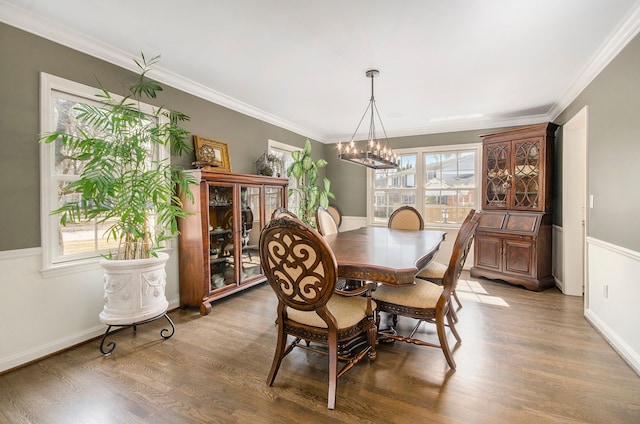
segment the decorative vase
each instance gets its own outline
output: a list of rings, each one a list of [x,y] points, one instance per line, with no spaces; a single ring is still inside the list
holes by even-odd
[[[165,295],[166,279],[165,266],[169,258],[168,254],[159,251],[158,256],[147,259],[125,260],[113,260],[101,259],[100,263],[104,270],[104,305],[103,310],[99,315],[100,321],[105,324],[118,326],[136,324],[162,315],[167,311],[168,303]]]

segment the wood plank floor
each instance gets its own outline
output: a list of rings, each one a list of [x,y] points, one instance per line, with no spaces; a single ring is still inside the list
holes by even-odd
[[[0,376],[0,423],[410,423],[640,423],[640,379],[583,317],[583,298],[567,297],[552,289],[539,293],[487,280],[471,280],[464,273],[458,292],[465,306],[459,312],[459,330],[464,342],[453,352],[458,365],[456,372],[449,371],[441,350],[404,344],[379,345],[377,362],[363,361],[339,380],[336,410],[326,409],[327,383],[326,356],[298,349],[285,358],[273,388],[265,385],[275,345],[275,297],[266,284],[214,303],[211,315],[202,318],[196,310],[176,310],[170,314],[176,325],[176,335],[165,341],[158,336],[166,321],[162,320],[140,326],[136,335],[129,328],[110,337],[118,343],[113,355],[102,357],[96,340]],[[435,338],[433,328],[425,326],[421,330]]]

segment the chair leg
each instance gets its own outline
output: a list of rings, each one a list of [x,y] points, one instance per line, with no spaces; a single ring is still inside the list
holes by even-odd
[[[446,335],[446,327],[444,321],[444,312],[439,312],[436,318],[436,324],[437,332],[441,348],[450,367],[455,370],[456,365],[449,347]]]
[[[376,349],[377,333],[378,328],[379,324],[379,316],[376,312],[376,319],[370,318],[370,327],[367,331],[368,341],[371,348],[368,353],[369,361],[375,361],[377,357]]]
[[[456,301],[456,302],[458,306],[457,310],[461,309],[462,307],[461,301],[460,300],[457,294],[457,292],[455,289],[453,292],[453,296]],[[457,319],[456,320],[457,322]]]
[[[283,357],[286,355],[285,350],[287,340],[287,336],[282,325],[278,325],[278,338],[271,369],[268,376],[267,381],[267,386],[272,386],[282,361]]]
[[[456,339],[458,343],[461,343],[462,341],[460,336],[455,325],[457,321],[458,320],[453,317],[455,316],[448,315],[447,317],[448,325],[452,333]],[[454,309],[450,308],[450,311]]]
[[[338,369],[338,351],[337,334],[335,333],[329,332],[328,338],[329,362],[329,379],[328,402],[328,409],[332,410],[335,408],[336,398],[337,383]]]
[[[459,320],[456,311],[456,309],[452,307],[450,307],[448,313],[450,317],[453,321],[457,323]]]

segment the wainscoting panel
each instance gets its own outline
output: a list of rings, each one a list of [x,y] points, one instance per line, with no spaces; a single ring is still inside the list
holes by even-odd
[[[107,327],[99,322],[98,316],[104,304],[104,297],[102,270],[97,263],[93,267],[85,268],[77,272],[47,277],[41,272],[42,264],[42,250],[37,248],[0,252],[0,334],[2,338],[0,345],[0,373],[60,351],[91,339],[104,333]],[[169,310],[179,306],[178,268],[178,256],[175,248],[167,265],[167,280],[166,295],[169,302]],[[99,341],[96,341],[96,355],[100,355],[98,348]]]
[[[637,304],[640,299],[640,253],[627,249],[593,238],[587,238],[588,266],[588,276],[585,307],[585,317],[603,336],[636,372],[640,375],[640,309]]]

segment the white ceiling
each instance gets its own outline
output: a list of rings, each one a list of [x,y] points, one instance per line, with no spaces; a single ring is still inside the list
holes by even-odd
[[[375,81],[375,97],[388,137],[525,124],[554,119],[640,29],[640,1],[636,0],[292,0],[0,0],[0,20],[135,71],[133,60],[142,51],[148,57],[161,54],[161,61],[151,76],[164,83],[323,142],[349,140],[369,101],[371,81],[364,76],[367,69],[376,68],[382,73]]]

